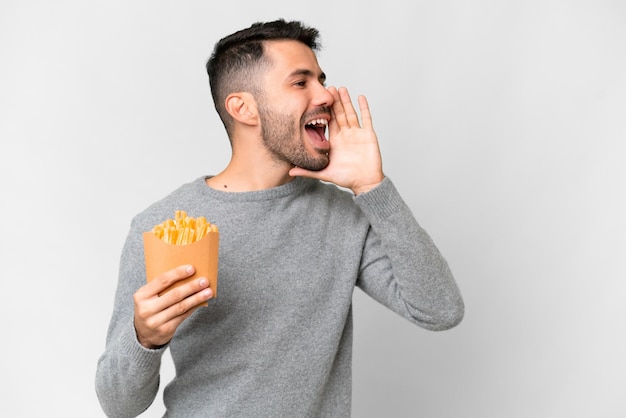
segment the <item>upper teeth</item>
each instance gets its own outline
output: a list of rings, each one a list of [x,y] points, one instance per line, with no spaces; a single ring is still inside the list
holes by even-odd
[[[325,119],[315,119],[317,120],[313,120],[307,123],[307,125],[322,125],[326,126],[328,123],[329,122]]]

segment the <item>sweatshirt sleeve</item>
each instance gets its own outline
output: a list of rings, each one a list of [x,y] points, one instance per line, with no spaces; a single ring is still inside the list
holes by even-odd
[[[157,395],[159,384],[161,361],[163,353],[167,347],[154,350],[145,348],[138,342],[134,326],[134,308],[133,295],[137,288],[143,284],[144,278],[143,246],[138,234],[133,234],[131,229],[121,257],[119,279],[112,316],[107,336],[105,350],[98,361],[95,382],[95,389],[102,408],[108,417],[136,417],[149,407]]]
[[[417,325],[430,330],[443,330],[451,328],[461,322],[464,314],[464,303],[458,287],[447,263],[428,234],[419,224],[389,178],[385,178],[381,184],[368,192],[355,197],[355,201],[368,219],[371,226],[365,245],[359,278],[357,284],[364,292],[379,302]]]

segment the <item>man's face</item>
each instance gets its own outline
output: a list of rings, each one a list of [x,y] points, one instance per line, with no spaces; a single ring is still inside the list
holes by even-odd
[[[334,100],[324,86],[325,77],[312,50],[302,43],[289,40],[290,41],[267,41],[266,53],[271,63],[265,74],[261,86],[262,92],[258,99],[258,109],[261,122],[261,134],[266,148],[278,162],[285,163],[311,170],[320,170],[327,166],[329,161],[328,154],[330,147],[325,131],[331,116],[330,107]]]

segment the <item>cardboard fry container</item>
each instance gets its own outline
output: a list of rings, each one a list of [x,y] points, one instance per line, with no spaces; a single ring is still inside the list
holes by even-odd
[[[158,238],[151,232],[144,232],[143,235],[146,270],[146,277],[148,282],[165,272],[179,266],[187,264],[194,265],[195,273],[188,278],[178,282],[161,292],[160,296],[166,292],[199,277],[206,277],[209,282],[209,286],[213,291],[213,297],[217,297],[217,283],[219,244],[219,232],[210,232],[198,241],[184,245],[169,244]],[[201,306],[209,306],[206,302]]]

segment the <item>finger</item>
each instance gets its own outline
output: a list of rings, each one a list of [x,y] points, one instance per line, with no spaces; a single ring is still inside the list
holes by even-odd
[[[338,91],[341,101],[346,120],[349,127],[360,127],[359,119],[356,111],[353,105],[348,91],[345,87],[341,87]]]
[[[373,124],[371,114],[369,107],[368,102],[365,96],[362,95],[358,97],[359,108],[361,115],[361,120],[364,128],[374,131]]]
[[[327,87],[328,92],[333,96],[333,100],[334,99],[338,97],[337,91],[337,88],[334,86],[331,86]]]
[[[194,311],[213,296],[213,290],[208,287],[208,280],[204,279],[205,283],[200,279],[172,290],[162,297],[166,303],[166,307],[159,315],[163,314],[163,321],[166,322],[180,317],[183,319],[187,317]]]
[[[328,129],[328,133],[330,138],[334,137],[338,133],[339,129],[337,117],[335,110],[335,104],[340,101],[337,89],[333,86],[326,88],[333,98],[333,104],[331,107],[331,118],[329,122]]]
[[[336,122],[337,126],[336,125],[335,130],[349,127],[348,122],[343,103],[339,93],[335,88],[333,91],[330,91],[334,99],[333,103],[332,108],[333,117],[331,121],[332,126],[332,122]]]
[[[200,293],[198,297],[202,298],[202,302],[204,302],[213,296],[213,290],[208,289],[210,285],[207,278],[201,277],[184,284],[167,289],[164,293],[160,292],[155,293],[149,288],[150,284],[144,286],[137,291],[134,296],[135,304],[135,308],[140,317],[145,318],[163,311],[187,298],[192,295]],[[202,293],[203,290],[210,290],[210,293]]]
[[[146,287],[146,291],[149,292],[148,297],[157,295],[159,294],[172,285],[177,282],[193,275],[195,271],[194,267],[191,265],[182,265],[161,274],[149,282]]]
[[[158,310],[165,310],[172,306],[180,303],[199,293],[202,295],[204,291],[210,290],[210,296],[212,296],[212,290],[208,289],[210,285],[208,279],[202,276],[201,278],[195,279],[183,284],[177,285],[169,289],[159,297],[157,302]],[[207,298],[201,301],[206,301]]]
[[[199,278],[183,285],[173,288],[161,296],[145,302],[136,301],[135,307],[137,316],[149,322],[148,326],[153,329],[158,328],[175,318],[184,315],[191,310],[197,307],[213,297],[213,290],[207,286],[210,284],[206,278]]]
[[[289,175],[293,177],[307,177],[322,180],[324,180],[323,172],[321,171],[312,171],[299,167],[294,167],[289,171]]]

